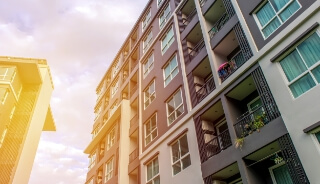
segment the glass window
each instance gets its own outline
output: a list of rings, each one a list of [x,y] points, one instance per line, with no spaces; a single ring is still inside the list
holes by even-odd
[[[145,145],[148,145],[157,135],[157,117],[155,113],[145,124]]]
[[[287,166],[284,162],[282,163],[281,163],[269,168],[270,173],[272,178],[273,183],[280,184],[293,184],[289,171]]]
[[[162,3],[163,1],[164,3],[164,0],[157,0],[157,2],[158,8]]]
[[[280,64],[287,78],[289,83],[289,87],[294,97],[296,98],[320,83],[320,42],[320,38],[317,32],[315,32],[306,39],[296,47],[295,47],[293,51],[283,58],[280,62]]]
[[[297,0],[268,0],[255,14],[256,20],[257,18],[258,25],[265,39],[266,38],[268,37],[298,10],[301,6],[298,2]]]
[[[150,10],[145,14],[147,15],[143,18],[142,23],[142,30],[143,32],[149,23],[151,19],[151,10]]]
[[[15,67],[0,67],[0,81],[12,81],[14,78],[16,74],[15,69]]]
[[[146,167],[147,171],[147,184],[160,184],[160,178],[159,167],[158,158],[156,158],[150,162]]]
[[[113,160],[115,159],[111,158],[106,164],[105,178],[105,182],[106,182],[112,178],[113,174]]]
[[[148,86],[144,92],[144,108],[147,108],[155,98],[156,97],[155,88],[155,80],[153,80],[153,82]]]
[[[92,169],[94,165],[95,167],[96,162],[96,152],[92,153],[89,157],[89,167],[88,167],[90,171],[91,167]]]
[[[154,54],[152,53],[148,58],[148,60],[143,64],[143,68],[144,76],[145,78],[150,72],[153,68],[154,66]]]
[[[162,54],[164,54],[173,42],[174,40],[174,36],[173,27],[171,27],[171,28],[166,34],[162,40],[161,43]]]
[[[176,56],[175,55],[165,67],[164,70],[164,78],[165,86],[167,86],[170,82],[178,73],[179,72],[177,60]]]
[[[0,148],[1,148],[7,133],[8,129],[7,126],[2,133],[1,135],[0,142]]]
[[[180,88],[169,100],[167,103],[167,113],[168,123],[170,124],[180,116],[184,111],[182,96],[182,93]]]
[[[160,29],[162,29],[168,20],[168,19],[170,16],[171,15],[170,4],[168,4],[164,10],[160,15],[159,20],[159,25]]]
[[[143,53],[145,53],[150,46],[153,38],[152,31],[150,31],[147,36],[143,41]]]
[[[187,139],[187,135],[185,134],[175,143],[171,146],[172,150],[172,162],[173,175],[175,175],[177,174],[186,168],[191,165],[191,161],[189,151]]]
[[[319,143],[320,143],[320,132],[316,132],[318,133],[315,133],[315,135]]]
[[[111,128],[113,129],[108,133],[107,138],[107,150],[108,150],[114,145],[115,141],[115,128]]]

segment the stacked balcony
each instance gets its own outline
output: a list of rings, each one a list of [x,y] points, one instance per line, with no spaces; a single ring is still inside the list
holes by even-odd
[[[182,7],[177,13],[178,19],[179,21],[180,33],[184,32],[187,28],[188,27],[194,27],[190,24],[194,24],[194,22],[198,22],[198,18],[196,14],[197,14],[196,8],[193,0],[187,0]]]

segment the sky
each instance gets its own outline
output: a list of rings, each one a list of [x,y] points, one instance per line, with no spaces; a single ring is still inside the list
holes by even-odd
[[[51,71],[55,88],[51,100],[51,105],[56,125],[57,132],[43,132],[41,137],[30,178],[29,184],[81,184],[85,183],[88,164],[88,155],[82,153],[91,140],[91,132],[94,119],[94,107],[96,100],[95,90],[98,84],[145,6],[148,0],[76,0],[71,1],[61,0],[12,0],[0,3],[0,55],[31,58],[46,58]]]

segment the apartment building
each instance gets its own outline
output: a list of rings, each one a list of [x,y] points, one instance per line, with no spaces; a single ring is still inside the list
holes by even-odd
[[[54,120],[51,112],[50,103],[51,96],[53,89],[53,85],[50,70],[46,60],[42,59],[7,57],[0,57],[0,144],[0,183],[11,183],[15,184],[28,183],[34,160],[42,131],[56,131]]]
[[[85,150],[89,157],[89,169],[86,183],[157,184],[161,183],[184,184],[205,183],[203,184],[282,183],[318,183],[320,179],[317,168],[320,163],[320,116],[319,112],[320,80],[320,45],[319,10],[320,0],[261,0],[257,1],[241,0],[150,0],[138,19],[97,88],[96,119],[93,126],[93,139]]]

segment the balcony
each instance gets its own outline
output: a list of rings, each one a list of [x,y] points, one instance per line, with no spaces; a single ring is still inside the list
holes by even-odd
[[[238,138],[243,138],[251,134],[256,131],[259,132],[262,128],[273,120],[280,116],[280,113],[274,100],[270,90],[266,82],[262,72],[260,68],[257,68],[247,77],[243,80],[226,95],[231,110],[230,112],[235,123],[234,126],[235,131]]]
[[[227,122],[226,120],[221,101],[218,101],[210,107],[204,111],[205,112],[195,119],[197,137],[198,139],[199,149],[201,161],[202,163],[209,159],[209,158],[221,153],[225,150],[232,145],[232,143]]]
[[[240,67],[244,64],[246,60],[245,59],[242,52],[240,50],[236,55],[232,57],[229,61],[224,63],[219,67],[218,72],[219,78],[220,78],[222,82],[228,78],[230,76]]]
[[[208,142],[206,143],[207,157],[211,157],[219,153],[223,150],[227,148],[232,145],[232,143],[229,132],[230,131],[226,130],[224,131],[212,139]]]
[[[177,12],[178,21],[179,21],[180,32],[181,34],[193,19],[197,13],[196,10],[195,5],[193,0],[190,0],[186,1],[182,8]]]
[[[184,39],[183,41],[182,39],[182,45],[185,58],[185,63],[188,64],[192,61],[193,63],[194,61],[192,60],[196,60],[197,63],[204,59],[204,58],[207,54],[205,47],[205,45],[201,30],[200,25],[201,24],[197,23]],[[199,55],[198,59],[194,59]]]
[[[218,20],[218,21],[214,23],[214,24],[208,33],[211,40],[212,37],[213,39],[213,37],[217,32],[221,30],[221,29],[229,19],[229,17],[227,13],[224,13]]]
[[[202,99],[203,99],[209,94],[216,88],[215,85],[213,77],[211,76],[206,82],[205,84],[201,86],[199,90],[196,91],[197,101],[198,103],[202,101]]]
[[[188,47],[189,57],[189,61],[192,61],[193,58],[198,55],[198,54],[205,45],[203,37],[195,46],[191,48],[192,47]]]

